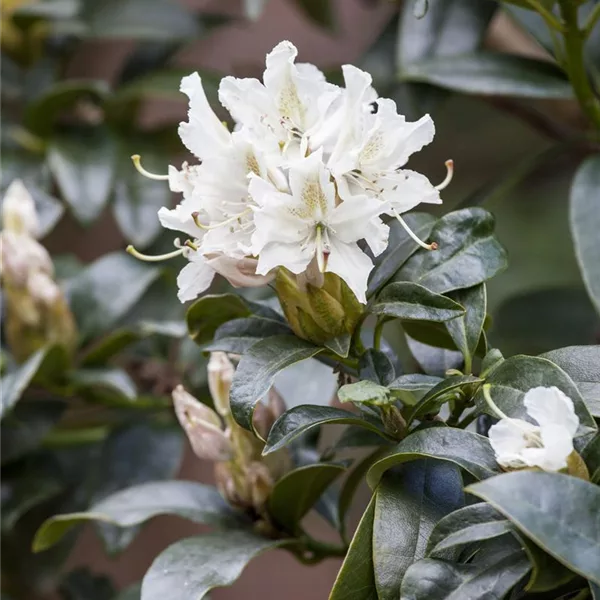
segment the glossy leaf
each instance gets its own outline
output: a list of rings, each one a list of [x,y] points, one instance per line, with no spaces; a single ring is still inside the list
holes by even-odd
[[[176,542],[161,553],[154,561],[144,577],[142,584],[141,600],[162,600],[171,597],[181,600],[200,600],[212,589],[231,585],[241,574],[248,562],[263,552],[286,544],[286,540],[272,540],[244,530],[231,530],[226,532],[213,533],[189,538]]]
[[[303,466],[290,471],[277,481],[269,497],[268,508],[270,514],[276,522],[292,533],[297,532],[301,520],[310,510],[333,481],[343,473],[346,467],[339,463],[319,463]]]
[[[511,531],[512,527],[505,517],[488,504],[484,503],[478,503],[461,508],[447,515],[436,524],[432,531],[427,544],[427,555],[435,555],[442,551],[459,546],[499,536]]]
[[[271,453],[284,447],[303,434],[316,427],[327,424],[347,424],[363,428],[378,434],[385,438],[385,434],[380,424],[376,424],[362,416],[342,409],[327,406],[301,405],[287,411],[276,420],[269,433],[263,454]]]
[[[600,524],[597,511],[600,501],[600,488],[581,479],[562,474],[531,471],[522,471],[509,473],[469,486],[466,491],[487,501],[510,520],[519,529],[555,558],[574,571],[596,583],[600,583],[600,546],[597,542],[600,536]],[[565,498],[569,499],[568,503],[563,502]]]
[[[354,535],[343,563],[339,571],[328,600],[378,600],[373,568],[373,548],[372,544],[375,507],[375,496],[373,496],[361,519]]]
[[[402,80],[428,83],[450,90],[469,94],[547,99],[568,99],[573,97],[572,88],[560,70],[547,62],[511,55],[479,52],[457,56],[435,58],[411,64],[405,68],[401,75]]]
[[[462,366],[464,359],[460,352],[442,347],[432,345],[413,339],[410,335],[406,335],[407,344],[411,353],[424,372],[430,376],[441,378],[445,377],[446,372],[450,369],[457,369]]]
[[[578,436],[597,429],[593,418],[590,414],[576,386],[571,379],[563,370],[547,359],[538,357],[515,356],[507,359],[489,374],[486,383],[491,385],[490,393],[493,400],[502,411],[510,417],[521,418],[526,417],[526,410],[523,404],[524,395],[529,389],[540,386],[545,387],[555,386],[566,394],[573,402],[576,413],[580,421]],[[477,407],[483,412],[496,416],[487,404],[480,390],[475,397]]]
[[[438,249],[434,251],[420,250],[409,259],[394,277],[394,281],[412,281],[440,294],[477,285],[491,278],[506,267],[506,252],[493,235],[494,220],[491,214],[481,208],[470,208],[449,213],[435,223],[430,238],[438,243]]]
[[[324,346],[342,358],[346,358],[349,354],[352,341],[352,336],[349,334],[344,334],[331,339],[324,342]]]
[[[600,153],[588,158],[579,168],[573,181],[570,196],[570,224],[577,258],[588,293],[599,314],[600,312],[600,248],[597,241],[600,224],[600,213],[598,209],[598,190],[600,186]]]
[[[220,526],[232,526],[244,524],[244,518],[232,510],[214,487],[190,481],[157,481],[138,485],[119,491],[92,505],[88,511],[55,516],[47,520],[36,534],[34,545],[35,551],[41,551],[55,544],[71,529],[78,524],[87,521],[100,521],[124,528],[138,525],[160,515],[176,515],[194,522]]]
[[[370,276],[368,287],[367,296],[372,296],[386,284],[410,256],[420,248],[396,219],[390,225],[390,229],[387,249],[380,255],[374,259],[374,268]],[[408,225],[420,239],[427,239],[435,222],[435,218],[427,213],[410,213],[403,217]]]
[[[0,403],[0,417],[4,417],[16,404],[35,376],[45,357],[47,352],[47,348],[42,348],[30,356],[23,364],[19,365],[15,371],[5,374],[0,381],[2,392]]]
[[[488,600],[501,600],[529,571],[530,565],[526,555],[519,549],[497,561],[480,562],[472,564],[458,564],[443,560],[425,559],[413,564],[408,570],[402,584],[401,597],[405,600],[460,600],[468,598],[484,598]]]
[[[437,322],[448,321],[464,315],[464,310],[462,306],[445,296],[433,293],[423,286],[409,282],[396,282],[384,287],[373,305],[371,305],[369,311],[374,314],[383,316],[410,320],[433,321]]]
[[[122,252],[116,252],[101,257],[68,282],[67,291],[72,309],[76,316],[80,334],[84,338],[96,335],[109,329],[137,303],[149,287],[160,275],[160,269],[146,265]]]
[[[218,350],[243,354],[253,345],[260,340],[277,335],[293,334],[288,326],[279,321],[253,316],[233,319],[227,321],[218,327],[214,334],[214,339],[204,349],[212,351]]]
[[[435,524],[440,518],[463,505],[462,479],[458,470],[452,465],[431,460],[420,460],[406,465],[394,472],[386,473],[377,487],[373,529],[373,559],[375,578],[379,600],[396,600],[403,577],[412,563],[424,557],[427,539]]]
[[[500,469],[495,459],[495,455],[487,438],[469,431],[447,427],[433,427],[413,432],[391,450],[389,455],[376,462],[370,470],[367,477],[368,482],[371,487],[375,487],[385,471],[400,464],[421,458],[432,458],[453,463],[459,466],[472,475],[477,479],[485,479],[499,473]]]
[[[237,422],[246,429],[250,429],[255,405],[269,390],[277,373],[287,367],[295,363],[312,357],[319,353],[322,349],[294,336],[276,336],[262,340],[250,348],[248,352],[242,356],[237,368],[231,385],[230,398],[232,413]]]
[[[359,375],[361,380],[366,379],[373,382],[386,386],[395,379],[395,369],[389,357],[382,351],[370,348],[360,357],[359,364]]]
[[[390,383],[388,387],[396,397],[399,397],[405,405],[413,405],[435,386],[441,382],[442,378],[416,373],[412,374],[402,375]]]
[[[116,163],[116,150],[114,142],[108,133],[100,128],[83,135],[60,136],[51,140],[48,150],[47,161],[64,198],[79,221],[84,224],[89,224],[98,217],[108,200],[114,179]]]

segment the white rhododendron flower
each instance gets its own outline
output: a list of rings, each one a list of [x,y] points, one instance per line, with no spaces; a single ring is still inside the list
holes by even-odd
[[[297,48],[284,40],[267,55],[263,79],[225,77],[220,84],[219,99],[235,121],[231,132],[210,107],[197,72],[181,80],[181,91],[189,97],[188,121],[180,124],[179,134],[184,144],[198,160],[196,164],[183,164],[180,170],[171,166],[167,175],[153,175],[141,167],[139,155],[132,158],[139,171],[149,177],[168,181],[171,190],[184,196],[175,209],[161,208],[158,215],[162,225],[188,236],[185,242],[175,239],[176,251],[150,258],[129,247],[131,254],[146,260],[160,260],[183,254],[189,261],[178,276],[179,298],[182,302],[194,299],[209,287],[216,272],[221,274],[235,286],[260,286],[271,280],[280,266],[298,275],[310,268],[333,273],[345,281],[360,302],[366,303],[367,280],[374,264],[359,242],[367,243],[375,257],[387,248],[389,227],[380,218],[386,214],[398,219],[417,243],[430,250],[437,246],[419,241],[399,215],[421,203],[440,203],[439,191],[447,184],[453,171],[448,161],[448,177],[440,186],[433,186],[424,175],[403,168],[410,155],[432,141],[435,127],[428,114],[412,124],[398,114],[393,100],[378,98],[368,74],[350,65],[343,66],[345,88],[328,83],[322,73],[311,64],[296,64]]]
[[[489,439],[499,464],[508,469],[535,467],[548,471],[558,471],[567,467],[567,459],[573,451],[573,439],[579,424],[579,419],[575,413],[572,400],[556,387],[536,387],[528,391],[524,397],[524,405],[529,416],[536,424],[520,419],[507,417],[491,402],[494,411],[503,418],[489,429]]]

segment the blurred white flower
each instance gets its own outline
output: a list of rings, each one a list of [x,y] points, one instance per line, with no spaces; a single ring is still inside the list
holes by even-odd
[[[39,233],[39,223],[34,201],[32,197],[20,179],[15,179],[8,187],[3,198],[2,211],[3,228],[12,232],[26,235],[33,238],[37,238]]]
[[[528,416],[538,424],[536,425],[521,419],[507,417],[492,402],[491,406],[502,419],[489,429],[489,439],[499,464],[507,469],[517,469],[529,467],[535,467],[548,471],[558,471],[567,467],[567,459],[573,451],[573,438],[579,425],[579,419],[575,413],[572,400],[556,387],[537,387],[529,390],[524,397],[524,403]],[[489,402],[489,392],[485,390]]]

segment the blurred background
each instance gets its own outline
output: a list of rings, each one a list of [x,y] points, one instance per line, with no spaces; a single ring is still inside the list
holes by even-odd
[[[489,283],[488,310],[492,316],[491,342],[507,355],[517,352],[536,354],[553,348],[600,341],[600,324],[582,284],[569,231],[567,198],[573,171],[587,151],[585,144],[573,143],[584,123],[575,101],[479,93],[476,83],[463,93],[398,81],[397,69],[420,53],[460,54],[476,50],[499,52],[552,62],[526,11],[487,0],[430,0],[430,12],[421,19],[415,18],[413,4],[381,0],[186,0],[57,0],[42,2],[2,0],[2,189],[19,176],[37,201],[46,234],[42,240],[55,259],[58,278],[131,243],[148,254],[170,249],[173,235],[161,235],[156,209],[174,202],[164,184],[142,179],[134,170],[128,156],[139,152],[149,170],[161,173],[187,159],[176,135],[176,124],[186,116],[186,102],[177,89],[181,76],[198,69],[216,109],[216,89],[221,75],[261,76],[265,54],[284,38],[298,46],[299,60],[316,64],[336,82],[341,64],[352,63],[372,72],[377,90],[396,99],[400,112],[414,119],[430,111],[438,130],[434,142],[411,160],[409,167],[422,172],[435,182],[443,180],[445,159],[454,159],[455,178],[443,194],[444,205],[434,209],[438,216],[462,206],[481,204],[496,216],[498,236],[509,252],[509,269]],[[110,558],[90,526],[70,552],[63,571],[84,565],[96,574],[109,575],[120,588],[140,579],[155,556],[169,543],[200,528],[183,521],[160,517],[142,531],[121,555]],[[340,564],[334,560],[304,568],[285,552],[275,552],[254,561],[233,587],[213,593],[213,599],[266,598],[326,598]],[[183,320],[183,308],[177,302],[173,277],[178,266],[175,260],[170,273],[140,310],[149,319]],[[186,450],[179,478],[210,480],[211,470]],[[178,358],[191,372],[204,370],[201,354],[191,351]],[[158,393],[167,394],[180,377],[164,369]],[[450,14],[456,9],[472,16],[458,20]]]

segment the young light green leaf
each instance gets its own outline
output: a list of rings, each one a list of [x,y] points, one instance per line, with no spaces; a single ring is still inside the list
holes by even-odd
[[[485,479],[499,473],[500,469],[495,459],[495,455],[487,438],[469,431],[447,427],[439,426],[416,431],[400,442],[388,455],[377,462],[371,467],[366,479],[371,487],[375,487],[385,471],[397,465],[421,458],[432,458],[453,463],[459,466],[472,475],[477,479]]]
[[[277,373],[289,366],[318,354],[322,349],[292,335],[284,335],[267,338],[252,346],[239,362],[231,386],[230,397],[232,413],[237,422],[246,429],[251,429],[252,417],[255,405],[269,390]]]
[[[386,436],[381,424],[370,421],[363,416],[340,409],[326,406],[308,405],[300,405],[289,410],[279,417],[270,430],[263,454],[268,454],[276,451],[284,447],[301,435],[315,427],[327,424],[347,424],[366,429],[377,434],[386,440]]]
[[[598,208],[598,190],[600,186],[600,153],[588,158],[579,168],[573,181],[570,196],[570,224],[577,258],[588,293],[598,312],[600,313],[600,247],[598,243],[598,232],[600,228],[600,212]]]
[[[142,584],[141,600],[163,600],[170,597],[180,600],[200,600],[212,589],[231,585],[241,574],[248,562],[265,551],[289,544],[287,540],[272,540],[244,530],[230,530],[230,531],[207,534],[189,538],[179,541],[170,546],[157,557],[144,577]]]
[[[396,282],[385,286],[369,309],[369,313],[407,320],[431,321],[438,322],[447,321],[461,317],[466,313],[463,306],[445,296],[431,292],[421,285],[409,282]]]
[[[377,384],[368,380],[364,380],[356,383],[344,385],[338,390],[338,397],[341,402],[369,403],[376,405],[384,405],[393,402],[388,388]]]
[[[575,477],[561,474],[531,471],[520,471],[501,475],[467,487],[468,492],[485,500],[503,514],[528,537],[559,561],[574,571],[596,583],[600,583],[600,522],[598,518],[598,507],[600,503],[600,487]],[[565,498],[569,499],[565,505]]]
[[[117,492],[91,506],[88,511],[55,516],[47,520],[37,532],[34,542],[34,551],[42,551],[57,543],[68,531],[78,524],[87,521],[99,521],[116,525],[123,528],[138,525],[156,516],[168,514],[176,515],[194,522],[222,526],[233,526],[243,524],[244,520],[242,516],[231,509],[214,487],[190,481],[157,481],[134,486]]]

